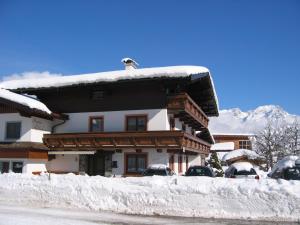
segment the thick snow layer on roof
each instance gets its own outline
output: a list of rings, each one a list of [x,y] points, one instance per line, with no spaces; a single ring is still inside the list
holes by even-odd
[[[255,152],[251,150],[243,149],[236,149],[238,150],[234,150],[224,155],[222,161],[227,161],[232,159],[235,158],[242,156],[246,156],[249,159],[258,159],[260,158],[258,154]]]
[[[40,88],[59,87],[75,85],[80,84],[87,84],[101,82],[111,82],[124,80],[131,79],[154,78],[165,77],[174,78],[183,77],[187,77],[191,76],[191,79],[194,80],[199,79],[206,76],[209,76],[213,90],[215,100],[217,105],[217,109],[219,110],[218,101],[217,95],[215,90],[213,80],[208,69],[204,67],[198,66],[171,66],[169,67],[158,67],[127,70],[112,71],[95,73],[78,75],[73,75],[35,79],[10,80],[0,83],[0,87],[6,89],[13,89]]]
[[[280,170],[291,167],[294,167],[295,165],[296,160],[299,160],[300,158],[299,156],[287,156],[282,159],[278,161],[272,169],[271,174],[277,170]]]
[[[79,75],[72,75],[66,76],[45,78],[37,79],[11,80],[0,83],[0,87],[8,89],[29,88],[38,88],[57,87],[73,85],[80,84],[85,84],[99,82],[111,82],[129,79],[153,78],[162,77],[183,77],[192,76],[192,79],[197,79],[206,76],[209,72],[208,68],[197,66],[172,66],[170,67],[165,67],[149,68],[129,70],[124,70],[104,72],[95,73]]]
[[[300,213],[300,181],[291,181],[267,179],[255,180],[200,177],[182,177],[178,176],[166,177],[156,176],[152,177],[108,178],[97,176],[92,177],[75,175],[59,175],[51,174],[50,179],[47,174],[39,176],[12,173],[0,175],[0,205],[25,205],[40,208],[57,208],[82,209],[96,211],[109,211],[121,213],[145,215],[157,215],[195,217],[242,219],[273,220],[279,221],[288,220],[298,221]]]
[[[235,162],[237,163],[233,163],[230,167],[232,167],[236,168],[237,171],[250,171],[253,167],[253,165],[251,163],[247,162]]]
[[[211,150],[234,150],[234,142],[224,142],[222,143],[218,143],[214,144],[211,146]]]
[[[17,94],[7,90],[0,88],[0,98],[1,98],[14,102],[21,104],[28,107],[32,109],[35,109],[46,112],[46,113],[51,114],[51,112],[47,107],[46,105],[35,99],[23,95]]]

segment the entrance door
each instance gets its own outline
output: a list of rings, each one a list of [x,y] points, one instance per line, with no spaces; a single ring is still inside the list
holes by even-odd
[[[88,175],[97,175],[106,176],[111,172],[112,154],[111,152],[99,151],[98,151],[93,155],[89,155],[88,160],[88,167],[87,165],[88,172],[87,170]]]

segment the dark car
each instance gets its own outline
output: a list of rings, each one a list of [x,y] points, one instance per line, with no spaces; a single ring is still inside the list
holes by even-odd
[[[276,164],[273,169],[268,175],[270,177],[274,179],[297,180],[300,180],[300,160],[299,158],[296,160],[297,157],[293,156],[291,156],[283,159]],[[285,162],[287,166],[281,166],[285,164],[282,162]]]
[[[215,176],[214,173],[211,168],[204,166],[193,166],[189,167],[185,174],[185,176],[204,176],[213,177]]]
[[[229,166],[227,170],[225,172],[225,177],[228,178],[233,178],[250,179],[258,179],[260,178],[253,166],[250,162],[236,162]]]
[[[175,174],[170,168],[164,165],[158,164],[154,164],[156,165],[151,165],[144,171],[143,176],[155,176],[153,175],[160,176],[171,176]]]

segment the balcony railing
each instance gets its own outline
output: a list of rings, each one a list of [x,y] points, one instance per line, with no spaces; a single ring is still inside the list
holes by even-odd
[[[144,132],[111,132],[89,133],[74,133],[52,134],[45,134],[43,140],[45,145],[51,150],[94,150],[101,149],[105,150],[129,148],[151,148],[178,149],[192,151],[207,154],[209,154],[210,144],[196,137],[181,131],[146,131]]]
[[[187,93],[182,93],[180,94],[168,97],[168,99],[167,108],[177,117],[184,122],[193,128],[197,130],[201,130],[203,128],[207,128],[208,126],[209,119],[208,118],[202,110],[191,98]]]

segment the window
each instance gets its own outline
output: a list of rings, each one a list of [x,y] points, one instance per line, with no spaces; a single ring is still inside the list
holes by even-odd
[[[175,130],[175,119],[172,117],[171,116],[169,120],[170,124],[170,130]]]
[[[104,91],[100,90],[96,90],[98,91],[93,91],[91,95],[91,99],[94,100],[102,100],[104,97]]]
[[[23,162],[12,162],[12,172],[17,173],[22,173],[23,166]]]
[[[3,173],[8,173],[9,171],[9,161],[0,161],[0,172]]]
[[[127,116],[126,119],[126,130],[129,131],[146,131],[147,129],[147,117],[146,115],[142,115],[140,116]]]
[[[239,141],[239,148],[242,149],[251,149],[249,150],[253,149],[251,147],[251,142],[248,140],[241,140],[243,141]]]
[[[144,172],[144,171],[147,167],[147,154],[127,154],[125,158],[126,171],[127,175],[129,173],[140,174]]]
[[[21,122],[7,122],[6,125],[6,139],[19,139],[21,135]]]
[[[90,117],[89,131],[92,132],[103,132],[104,128],[104,124],[103,117]]]
[[[183,122],[182,125],[182,131],[186,131],[186,126]]]

